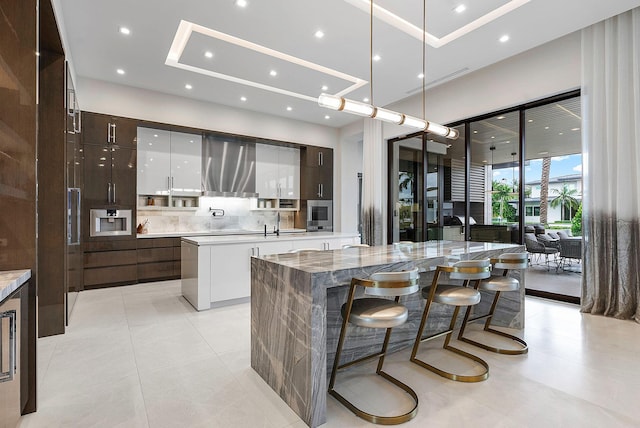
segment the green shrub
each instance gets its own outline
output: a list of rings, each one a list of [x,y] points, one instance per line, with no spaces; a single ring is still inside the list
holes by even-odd
[[[580,236],[582,233],[582,205],[581,203],[575,215],[572,220],[571,230],[573,235],[576,236]]]

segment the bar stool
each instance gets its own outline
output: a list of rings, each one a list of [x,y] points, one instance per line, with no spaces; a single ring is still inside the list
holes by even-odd
[[[343,320],[329,384],[328,392],[357,416],[370,422],[385,425],[395,425],[411,420],[417,414],[418,398],[416,393],[407,385],[383,371],[383,365],[392,329],[405,323],[408,317],[408,309],[398,301],[400,297],[419,291],[418,276],[418,268],[409,271],[395,272],[381,272],[370,275],[370,279],[352,278],[347,301],[341,308],[341,312]],[[360,409],[334,389],[337,371],[378,357],[378,359],[376,374],[403,390],[413,399],[414,405],[411,410],[403,414],[392,416],[380,416],[371,414]],[[373,328],[385,328],[386,332],[381,351],[340,365],[340,359],[346,335],[346,331],[349,323],[362,327]],[[356,290],[358,286],[364,287],[365,295],[376,296],[355,299]],[[394,296],[394,300],[384,298]]]
[[[501,354],[514,355],[524,354],[528,352],[528,344],[522,339],[513,335],[491,328],[491,322],[497,306],[501,293],[507,291],[516,291],[520,289],[520,284],[518,280],[507,276],[509,270],[514,269],[526,269],[528,266],[528,252],[522,252],[520,253],[503,253],[497,258],[490,260],[494,268],[503,269],[502,276],[493,276],[489,279],[476,284],[476,289],[495,292],[495,296],[489,312],[490,313],[470,319],[471,307],[468,307],[457,339],[489,351]],[[486,319],[484,327],[484,331],[508,338],[520,344],[519,349],[504,349],[495,347],[464,337],[464,333],[468,323],[482,319]]]
[[[314,248],[301,248],[299,249],[293,249],[288,251],[288,253],[295,254],[300,254],[309,253],[320,252],[324,251],[322,249]]]
[[[433,280],[431,285],[422,289],[422,296],[427,300],[411,354],[410,361],[439,375],[454,381],[467,382],[478,382],[488,379],[489,366],[485,361],[478,357],[454,347],[449,344],[453,333],[460,308],[464,306],[470,307],[480,302],[480,295],[479,291],[468,286],[470,281],[478,281],[490,277],[490,260],[485,258],[480,260],[460,261],[450,266],[438,266],[434,274]],[[445,371],[423,361],[416,357],[420,343],[446,335],[443,348],[480,364],[485,369],[483,373],[475,375],[461,375]],[[430,335],[426,337],[422,337],[431,307],[433,302],[448,305],[455,306],[448,329]],[[463,286],[456,285],[438,284],[439,276],[444,272],[450,273],[450,279],[464,280]]]

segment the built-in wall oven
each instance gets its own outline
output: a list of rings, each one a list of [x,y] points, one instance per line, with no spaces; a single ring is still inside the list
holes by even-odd
[[[91,224],[90,233],[90,237],[111,236],[123,236],[132,235],[132,210],[110,209],[90,209],[90,220]]]
[[[307,231],[333,231],[333,205],[331,200],[307,200],[307,222],[306,227]]]

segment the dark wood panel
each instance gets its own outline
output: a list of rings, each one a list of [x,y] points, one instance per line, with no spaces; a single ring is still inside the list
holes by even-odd
[[[85,288],[92,288],[92,286],[101,285],[117,285],[132,284],[137,282],[137,265],[133,264],[134,265],[105,267],[100,268],[84,269],[84,284]]]
[[[329,200],[333,199],[333,151],[332,149],[309,146],[300,150],[300,154],[301,158],[300,163],[301,167],[300,176],[300,187],[301,199],[306,200]],[[322,192],[320,192],[320,186],[322,186]]]
[[[138,271],[138,281],[161,280],[174,279],[180,276],[176,275],[175,262],[171,261],[166,262],[160,262],[140,264],[137,265]]]
[[[137,247],[137,243],[135,239],[126,239],[128,240],[117,239],[101,240],[91,241],[84,243],[84,251],[87,252],[112,251],[119,250],[135,250]]]
[[[137,248],[149,248],[172,247],[180,247],[181,243],[180,244],[181,238],[142,238],[137,241],[138,243]]]
[[[39,312],[38,321],[40,337],[64,333],[66,324],[65,307],[66,284],[65,279],[65,257],[67,233],[66,226],[66,209],[67,191],[64,172],[66,165],[65,70],[65,61],[64,56],[46,51],[42,51],[40,57],[39,84],[40,92],[38,108],[38,204],[39,219],[38,224],[38,268],[40,276],[38,282],[38,300]]]
[[[86,268],[109,266],[136,265],[136,250],[125,250],[123,251],[111,251],[87,253],[84,254],[84,260],[85,274],[86,272]],[[87,284],[86,277],[85,279],[85,284]]]
[[[174,247],[167,247],[165,248],[159,248],[137,249],[137,259],[138,263],[145,263],[167,261],[174,261]]]

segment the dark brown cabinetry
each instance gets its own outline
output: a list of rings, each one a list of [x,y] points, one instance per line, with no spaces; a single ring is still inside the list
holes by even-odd
[[[181,274],[181,249],[180,238],[146,238],[142,239],[138,239],[137,252],[138,282],[163,280],[180,278]]]
[[[136,150],[106,145],[95,145],[85,144],[83,148],[84,154],[84,206],[92,209],[111,207],[134,209],[136,204]]]
[[[333,196],[333,149],[309,146],[300,150],[301,156],[300,162],[301,166],[300,179],[301,199],[306,200],[332,200]]]
[[[114,116],[88,112],[82,112],[82,126],[83,140],[84,144],[103,145],[115,145],[125,148],[136,148],[137,138],[137,129],[138,121],[131,119]]]
[[[133,284],[137,282],[136,239],[124,240],[119,240],[114,239],[106,241],[96,241],[84,243],[84,289],[105,287],[107,286]]]

